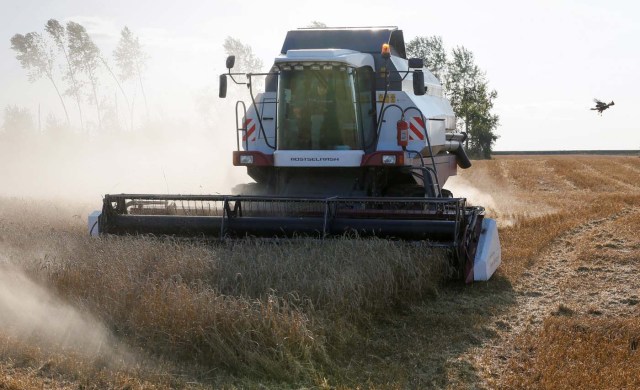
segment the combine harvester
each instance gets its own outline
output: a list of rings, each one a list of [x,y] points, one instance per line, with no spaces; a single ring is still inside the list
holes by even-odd
[[[218,196],[180,195],[105,195],[102,212],[91,214],[89,224],[92,234],[147,234],[210,237],[318,237],[339,236],[355,232],[359,235],[423,241],[435,246],[449,248],[456,268],[466,282],[489,279],[500,263],[500,245],[495,221],[485,218],[483,207],[467,206],[465,198],[456,198],[442,187],[448,178],[471,165],[463,147],[466,134],[456,132],[456,118],[438,80],[424,67],[421,59],[407,59],[402,31],[395,28],[300,29],[288,32],[281,51],[270,72],[258,74],[232,73],[235,57],[227,58],[228,73],[220,76],[220,98],[226,97],[228,79],[248,87],[252,103],[247,110],[243,102],[236,102],[237,150],[233,152],[233,165],[244,166],[256,183],[241,186],[240,195]],[[254,94],[253,87],[256,77],[263,77],[266,92]]]

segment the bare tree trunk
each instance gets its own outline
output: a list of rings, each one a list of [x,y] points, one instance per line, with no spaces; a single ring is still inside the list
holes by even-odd
[[[133,95],[132,100],[129,114],[130,116],[130,120],[132,124],[132,131],[133,129],[134,113],[135,99],[136,97],[134,92],[134,97]]]
[[[61,47],[68,65],[69,70],[69,74],[73,87],[74,96],[75,96],[79,113],[80,122],[81,126],[81,132],[84,132],[84,128],[83,117],[77,83],[75,79],[75,72],[74,72],[67,52],[63,44]]]
[[[71,126],[71,124],[67,109],[62,96],[61,95],[56,83],[55,82],[52,76],[48,75],[47,76],[52,83],[60,100],[62,106],[66,117],[68,126]]]
[[[74,92],[76,99],[77,105],[79,112],[80,121],[81,127],[81,132],[84,132],[84,127],[83,116],[82,112],[80,99],[79,95],[75,86],[74,87]]]
[[[102,131],[101,113],[100,104],[97,93],[97,87],[95,79],[93,74],[94,73],[89,70],[88,75],[89,75],[89,79],[91,83],[96,106],[97,110],[98,118],[98,126],[100,131]]]
[[[146,117],[148,123],[149,121],[149,112],[146,95],[144,89],[140,71],[139,66],[136,62],[136,68],[143,98],[145,103]]]
[[[98,118],[98,122],[99,130],[102,131],[101,114],[100,104],[98,99],[96,87],[94,83],[92,83],[92,85],[93,93],[97,110]]]
[[[125,100],[125,102],[127,106],[128,111],[130,111],[128,98],[120,82],[107,63],[102,57],[101,60],[103,64],[110,74],[116,83]],[[132,131],[133,129],[133,122],[131,119],[130,123],[130,127]]]

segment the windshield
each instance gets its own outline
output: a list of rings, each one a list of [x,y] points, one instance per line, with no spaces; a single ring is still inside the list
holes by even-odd
[[[357,104],[354,87],[353,69],[338,65],[313,65],[309,66],[296,66],[291,70],[284,70],[280,73],[278,89],[278,111],[277,148],[281,150],[339,150],[362,149],[362,136],[358,130],[357,111]]]

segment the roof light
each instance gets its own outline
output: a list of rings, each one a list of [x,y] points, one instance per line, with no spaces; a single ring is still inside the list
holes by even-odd
[[[332,70],[333,68],[333,66],[331,65],[324,65],[323,68],[325,70]]]
[[[311,70],[316,70],[316,71],[320,70],[320,66],[318,65],[312,65],[311,68]]]
[[[388,43],[383,43],[385,44],[382,44],[381,54],[383,58],[387,59],[391,57],[390,47]]]
[[[291,66],[283,66],[280,68],[284,71],[290,71],[292,69]]]
[[[294,68],[295,70],[300,71],[304,70],[304,66],[302,65],[295,65]]]

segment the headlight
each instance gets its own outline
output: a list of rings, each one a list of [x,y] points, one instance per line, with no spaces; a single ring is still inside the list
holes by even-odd
[[[382,161],[383,165],[395,165],[397,160],[396,157],[396,155],[383,155],[382,157]]]
[[[240,164],[244,164],[249,165],[253,164],[254,160],[253,155],[240,155]]]

